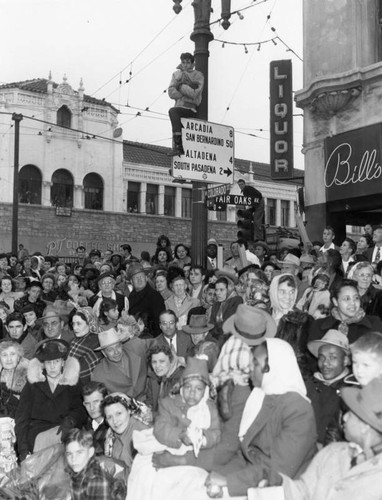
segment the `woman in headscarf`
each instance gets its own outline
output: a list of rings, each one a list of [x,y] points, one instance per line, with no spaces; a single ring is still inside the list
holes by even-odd
[[[98,334],[100,330],[97,318],[92,308],[88,307],[73,309],[69,316],[69,326],[73,331],[75,336],[70,345],[69,356],[76,358],[80,364],[80,379],[82,383],[89,382],[91,373],[102,357],[95,349],[99,347]]]
[[[240,425],[236,455],[225,466],[221,466],[209,475],[206,482],[207,492],[216,494],[224,491],[227,486],[229,495],[245,495],[249,487],[257,486],[261,480],[267,479],[271,486],[277,472],[282,472],[290,477],[296,477],[310,461],[316,450],[316,434],[313,408],[306,396],[306,389],[292,348],[281,339],[252,336],[242,336],[233,324],[233,334],[251,346],[253,361],[251,380],[254,388],[246,403]]]

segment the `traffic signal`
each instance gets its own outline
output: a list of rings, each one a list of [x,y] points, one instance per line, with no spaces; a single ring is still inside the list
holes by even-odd
[[[254,227],[253,214],[253,210],[249,210],[239,209],[237,213],[238,222],[237,220],[237,226],[239,230],[237,233],[237,238],[242,238],[248,241],[254,241]]]

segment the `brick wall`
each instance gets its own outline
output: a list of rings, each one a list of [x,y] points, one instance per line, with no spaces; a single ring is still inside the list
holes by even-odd
[[[138,214],[107,212],[99,212],[88,210],[73,210],[71,217],[55,216],[55,208],[29,205],[20,205],[18,221],[18,243],[22,243],[31,252],[40,251],[44,254],[71,256],[79,245],[84,245],[88,251],[93,248],[99,248],[102,252],[108,248],[118,251],[121,243],[130,243],[135,254],[139,255],[142,250],[147,250],[153,254],[157,239],[160,234],[167,234],[173,246],[181,241],[187,245],[191,245],[191,219],[180,219],[172,217]],[[218,242],[223,244],[226,255],[229,250],[229,243],[236,238],[237,227],[234,223],[215,221],[208,224],[208,237],[216,238]],[[0,204],[0,251],[10,251],[11,247],[12,215],[12,204]]]

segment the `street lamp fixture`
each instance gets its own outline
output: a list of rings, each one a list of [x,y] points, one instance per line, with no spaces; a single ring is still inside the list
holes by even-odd
[[[181,12],[182,8],[183,7],[179,4],[181,4],[182,0],[173,0],[174,4],[173,9],[176,14],[179,14]]]

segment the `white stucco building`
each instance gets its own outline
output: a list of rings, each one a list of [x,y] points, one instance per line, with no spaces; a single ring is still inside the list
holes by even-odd
[[[122,155],[121,138],[114,138],[117,121],[118,110],[105,101],[85,95],[82,80],[77,91],[72,88],[65,75],[61,84],[54,83],[50,75],[48,79],[41,78],[0,85],[0,125],[1,129],[0,158],[0,198],[2,202],[12,202],[13,188],[14,139],[12,113],[22,114],[23,118],[20,125],[19,174],[19,202],[47,206],[58,205],[60,206],[118,211],[122,211]]]

